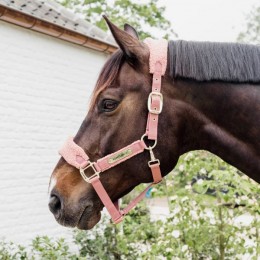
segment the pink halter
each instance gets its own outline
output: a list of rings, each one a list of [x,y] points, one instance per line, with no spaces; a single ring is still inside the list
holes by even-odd
[[[155,158],[153,151],[157,143],[158,119],[163,107],[163,97],[160,92],[161,88],[161,77],[165,74],[167,63],[167,47],[168,45],[166,40],[154,40],[148,37],[145,41],[150,51],[150,58],[149,62],[150,72],[153,76],[152,87],[152,91],[149,95],[148,100],[148,115],[146,131],[144,135],[140,139],[125,147],[94,162],[90,161],[88,156],[83,149],[74,142],[72,137],[68,139],[59,152],[62,157],[71,165],[79,169],[81,175],[84,180],[92,185],[104,205],[107,209],[114,223],[118,223],[122,221],[124,217],[139,201],[143,199],[148,189],[153,185],[159,183],[162,179],[160,168],[160,161]],[[100,173],[101,173],[127,160],[136,155],[145,151],[145,150],[149,150],[151,159],[148,163],[153,177],[153,182],[124,209],[120,210],[117,202],[114,204],[104,188],[100,180]],[[145,144],[144,139],[146,136],[148,140],[153,140],[154,144],[152,147]],[[93,172],[93,175],[89,177],[86,176],[85,171],[90,168]]]

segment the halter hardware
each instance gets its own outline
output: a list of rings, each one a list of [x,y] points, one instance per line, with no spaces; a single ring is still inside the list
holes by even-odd
[[[151,165],[157,164],[160,165],[160,160],[155,158],[155,156],[153,152],[153,148],[151,147],[149,147],[150,157],[150,159],[152,160],[148,161],[148,166],[151,167]]]
[[[165,74],[167,62],[167,40],[159,40],[159,41],[148,38],[145,41],[150,51],[150,59],[149,63],[150,69],[150,73],[153,74],[152,90],[148,97],[147,103],[148,109],[148,114],[146,130],[145,134],[140,139],[125,147],[94,162],[90,161],[88,156],[82,148],[73,141],[73,138],[69,138],[62,148],[59,152],[62,157],[71,165],[79,169],[81,175],[84,180],[92,185],[100,199],[106,208],[115,224],[121,222],[126,214],[133,208],[144,198],[147,191],[154,185],[162,181],[162,177],[160,167],[160,161],[155,156],[153,150],[157,146],[158,116],[162,112],[163,104],[163,96],[160,92],[161,88],[161,77]],[[100,180],[100,173],[101,173],[145,151],[148,150],[150,154],[150,161],[148,161],[148,165],[151,171],[153,179],[152,183],[132,201],[129,204],[125,209],[121,210],[119,209],[118,202],[113,203]],[[94,173],[91,177],[87,177],[85,173],[90,167]],[[144,140],[145,138],[149,141],[154,143],[151,146],[146,144]]]
[[[159,115],[162,111],[163,105],[163,95],[161,93],[157,92],[151,92],[148,97],[147,106],[148,104],[148,111],[153,114]],[[157,111],[157,107],[152,108],[152,99],[155,97],[159,97],[159,103],[160,101],[159,108]]]
[[[141,139],[142,143],[143,141],[145,145],[144,149],[147,150],[154,149],[155,148],[157,144],[157,140],[151,140],[155,142],[154,143],[152,146],[147,146],[144,140],[145,136],[147,139],[148,137],[146,133],[142,135]]]
[[[81,168],[79,168],[80,172],[80,173],[82,177],[86,182],[91,183],[91,180],[96,177],[100,178],[100,171],[97,171],[94,165],[96,165],[92,162],[90,162],[89,165],[84,168],[79,167]],[[86,170],[89,168],[91,168],[94,172],[94,174],[92,176],[88,177],[86,176],[85,171]]]

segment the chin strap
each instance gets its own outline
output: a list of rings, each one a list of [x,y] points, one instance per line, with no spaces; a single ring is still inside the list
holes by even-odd
[[[70,137],[58,153],[71,165],[79,169],[81,175],[84,180],[92,185],[104,205],[108,211],[114,223],[118,223],[122,221],[125,215],[141,201],[151,186],[160,182],[162,178],[159,159],[156,159],[153,150],[157,144],[158,123],[159,115],[162,111],[163,105],[163,97],[160,92],[161,88],[161,77],[165,74],[167,62],[167,40],[161,40],[159,41],[148,38],[145,42],[149,48],[150,52],[150,62],[149,60],[150,71],[153,75],[152,87],[152,91],[149,95],[147,103],[148,103],[148,115],[146,131],[142,138],[123,148],[115,152],[97,160],[96,162],[91,162],[88,156],[82,148],[73,141],[73,137]],[[100,173],[101,173],[145,151],[145,150],[149,150],[151,160],[147,163],[151,170],[153,181],[150,185],[133,200],[129,204],[127,207],[122,210],[119,209],[118,201],[113,203],[100,180]],[[153,146],[147,146],[144,140],[145,138],[154,142]],[[88,178],[85,172],[92,170],[93,174]]]

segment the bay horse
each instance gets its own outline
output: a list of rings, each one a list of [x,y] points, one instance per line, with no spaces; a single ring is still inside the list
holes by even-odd
[[[161,82],[161,91],[163,98],[163,107],[158,123],[158,142],[153,154],[160,162],[160,168],[162,176],[167,175],[175,166],[180,156],[185,153],[194,150],[206,150],[212,152],[256,181],[260,184],[260,47],[252,45],[229,43],[191,42],[179,41],[168,41],[167,68]],[[147,101],[154,80],[149,70],[149,58],[150,52],[148,46],[140,40],[134,28],[126,24],[123,31],[105,17],[109,27],[119,48],[106,62],[97,81],[93,94],[89,111],[72,142],[76,149],[82,149],[83,155],[87,154],[92,162],[104,157],[128,145],[141,137],[145,131],[148,112]],[[55,218],[62,225],[89,230],[99,222],[104,204],[89,181],[94,170],[94,176],[99,178],[109,198],[114,202],[121,198],[139,184],[152,182],[153,178],[147,163],[150,159],[149,149],[99,174],[91,163],[82,176],[77,168],[67,162],[64,158],[60,159],[52,174],[50,184],[50,198],[49,207]],[[129,155],[129,149],[111,159],[115,161]]]

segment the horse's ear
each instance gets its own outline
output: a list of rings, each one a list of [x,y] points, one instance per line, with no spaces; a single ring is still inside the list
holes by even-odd
[[[133,36],[134,38],[139,39],[139,37],[137,31],[130,25],[126,23],[125,25],[124,23],[124,31]]]
[[[143,55],[144,45],[143,43],[139,41],[137,33],[134,28],[127,24],[125,24],[124,29],[125,30],[122,30],[115,25],[105,16],[103,16],[115,40],[119,46],[120,48],[124,53],[130,60],[137,59],[138,59]]]

